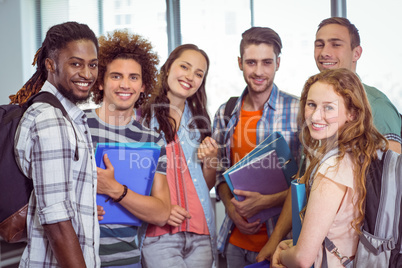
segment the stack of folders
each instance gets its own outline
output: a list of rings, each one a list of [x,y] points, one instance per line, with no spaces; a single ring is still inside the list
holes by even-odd
[[[301,231],[302,225],[300,214],[301,210],[305,207],[306,203],[306,193],[305,184],[301,183],[300,183],[298,179],[296,179],[291,182],[291,187],[292,209],[292,229],[293,245],[296,245]]]
[[[236,199],[240,201],[244,200],[244,196],[239,196],[233,193],[234,189],[256,192],[266,195],[269,194],[274,194],[288,189],[291,181],[295,176],[298,170],[297,165],[292,155],[289,147],[282,135],[278,132],[274,132],[242,159],[226,171],[223,175],[231,191]],[[279,215],[281,211],[281,207],[274,207],[266,209],[247,219],[248,222],[253,222],[259,219],[263,222],[272,217]]]
[[[161,150],[160,146],[154,143],[98,143],[96,148],[95,157],[96,163],[99,168],[106,169],[103,158],[106,153],[114,168],[115,178],[119,183],[127,186],[130,190],[143,195],[150,195],[152,187],[155,172]],[[140,226],[142,222],[121,205],[112,201],[105,202],[109,196],[105,195],[97,194],[97,204],[104,207],[105,214],[99,224],[124,224]]]

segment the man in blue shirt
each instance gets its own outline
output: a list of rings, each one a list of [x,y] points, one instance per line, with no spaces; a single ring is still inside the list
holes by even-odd
[[[238,195],[243,195],[247,198],[241,202],[236,201],[223,177],[223,172],[250,151],[272,133],[278,131],[283,135],[291,150],[294,157],[297,158],[299,154],[298,126],[296,120],[299,107],[299,99],[278,89],[274,82],[275,75],[280,66],[281,40],[278,34],[270,28],[262,27],[253,27],[243,33],[240,48],[240,56],[238,60],[239,67],[242,72],[247,85],[232,112],[228,123],[226,126],[224,111],[227,103],[222,104],[215,116],[213,127],[213,136],[221,147],[218,153],[218,162],[228,164],[218,166],[216,189],[218,196],[222,200],[227,212],[218,237],[218,251],[226,254],[228,267],[243,267],[255,262],[258,252],[268,239],[275,225],[278,216],[273,217],[264,222],[257,221],[252,223],[247,222],[246,218],[254,215],[266,208],[282,205],[288,191],[285,191],[271,195],[262,195],[256,192],[241,191]]]

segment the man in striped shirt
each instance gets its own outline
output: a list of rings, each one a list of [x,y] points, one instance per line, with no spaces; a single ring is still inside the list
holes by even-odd
[[[161,152],[157,164],[150,196],[139,194],[125,187],[115,179],[113,166],[108,158],[104,158],[106,169],[98,168],[98,193],[107,195],[112,199],[108,202],[117,202],[139,219],[143,221],[143,227],[150,223],[160,226],[165,225],[170,215],[170,195],[166,175],[167,162],[165,145],[161,135],[155,131],[145,127],[138,122],[134,108],[138,108],[143,101],[145,96],[144,92],[148,95],[153,89],[157,72],[156,66],[158,62],[157,56],[152,50],[151,44],[140,36],[123,31],[116,31],[108,36],[99,37],[99,75],[98,80],[92,91],[95,103],[101,104],[99,108],[85,111],[95,147],[98,142],[139,143],[153,142],[161,147]],[[102,267],[140,267],[140,248],[142,236],[139,227],[134,225],[110,224],[103,224],[100,220],[100,255]],[[105,209],[101,214],[109,212]]]

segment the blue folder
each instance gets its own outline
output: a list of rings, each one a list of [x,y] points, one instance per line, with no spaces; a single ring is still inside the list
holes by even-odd
[[[98,167],[105,169],[105,165],[103,161],[104,154],[107,154],[114,168],[115,174],[115,178],[119,183],[124,184],[130,189],[135,192],[144,195],[150,195],[152,187],[154,176],[160,153],[160,146],[154,143],[139,143],[98,143],[95,152],[95,159]],[[121,205],[110,200],[106,203],[107,195],[97,194],[97,204],[103,206],[106,213],[103,219],[98,223],[103,224],[125,224],[137,226],[141,225],[142,221],[137,218]]]
[[[292,229],[293,245],[296,245],[301,231],[302,225],[302,223],[300,217],[300,211],[305,207],[306,203],[306,193],[305,184],[299,183],[296,179],[291,182],[291,187],[292,209]]]
[[[248,265],[243,268],[269,268],[270,266],[270,262],[266,260],[259,262],[249,265]]]

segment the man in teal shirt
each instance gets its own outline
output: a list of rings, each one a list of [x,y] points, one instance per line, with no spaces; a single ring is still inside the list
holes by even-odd
[[[357,60],[361,57],[362,51],[360,44],[360,37],[357,29],[347,18],[333,17],[324,20],[319,24],[314,45],[314,55],[317,67],[321,71],[327,69],[342,68],[346,68],[356,73]],[[389,142],[389,148],[397,153],[401,153],[401,119],[398,111],[384,93],[373,87],[363,84],[367,94],[368,99],[370,103],[373,115],[374,123],[379,132],[385,136]]]

